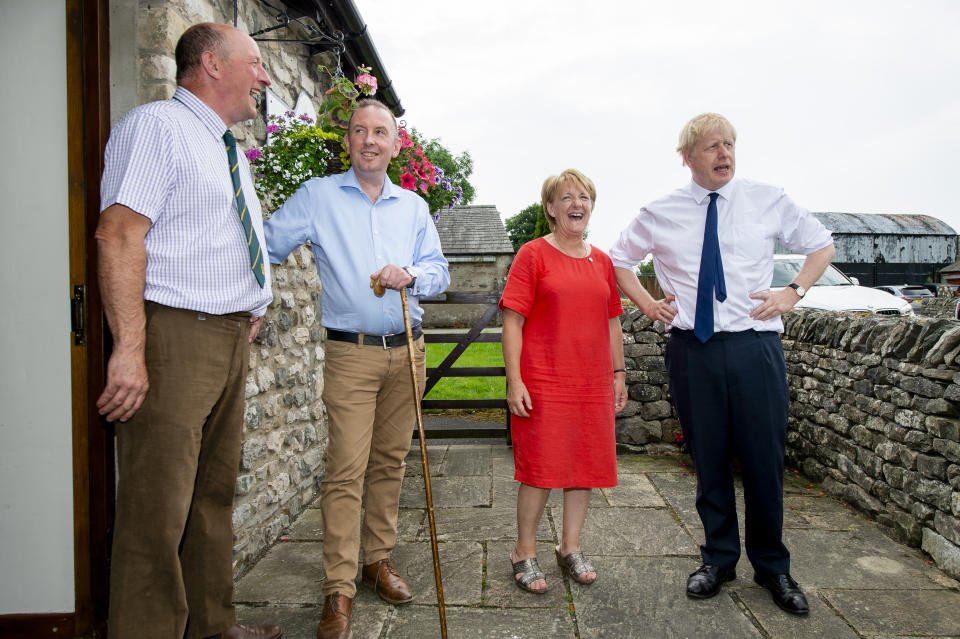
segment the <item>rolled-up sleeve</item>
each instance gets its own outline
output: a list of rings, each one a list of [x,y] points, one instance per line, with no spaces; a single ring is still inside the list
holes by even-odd
[[[608,254],[614,267],[632,269],[648,255],[653,251],[653,238],[652,217],[644,207],[640,212],[621,233],[618,239],[610,249]]]
[[[799,206],[784,193],[776,204],[776,209],[780,219],[780,238],[783,244],[792,251],[806,255],[823,248],[833,243],[832,234],[817,218],[806,209]]]

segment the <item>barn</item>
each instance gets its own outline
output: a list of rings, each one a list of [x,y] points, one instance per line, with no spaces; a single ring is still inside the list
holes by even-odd
[[[939,270],[957,260],[957,232],[943,221],[927,215],[814,212],[814,216],[833,232],[836,253],[833,264],[847,275],[855,277],[865,286],[892,284],[935,282],[939,281]],[[789,252],[778,245],[778,252]]]

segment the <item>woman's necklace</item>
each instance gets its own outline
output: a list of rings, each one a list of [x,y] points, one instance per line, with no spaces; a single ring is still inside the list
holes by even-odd
[[[576,259],[587,259],[593,263],[593,259],[590,255],[592,251],[589,245],[581,239],[575,250],[569,250],[561,246],[555,235],[550,238],[552,245],[565,254]]]

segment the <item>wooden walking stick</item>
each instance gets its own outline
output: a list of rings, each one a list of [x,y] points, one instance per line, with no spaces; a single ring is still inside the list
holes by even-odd
[[[404,287],[400,292],[407,344],[409,362],[413,387],[413,397],[416,408],[417,426],[421,452],[427,508],[433,558],[442,639],[447,639],[447,631],[441,572],[436,531],[430,474],[428,462],[427,447],[420,402],[419,385],[415,359],[415,351],[407,298],[407,292]],[[371,286],[378,297],[382,297],[386,289],[377,281],[371,281]]]

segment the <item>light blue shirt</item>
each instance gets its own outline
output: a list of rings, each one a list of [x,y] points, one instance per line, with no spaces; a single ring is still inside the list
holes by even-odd
[[[389,264],[405,267],[417,278],[408,298],[412,326],[420,323],[423,314],[417,297],[430,297],[443,293],[450,281],[448,264],[441,251],[439,237],[425,201],[413,192],[400,188],[386,178],[379,198],[373,204],[363,191],[352,169],[345,173],[306,181],[265,224],[265,236],[271,259],[278,264],[293,250],[307,241],[311,241],[314,258],[322,286],[322,326],[332,329],[376,335],[398,334],[405,330],[399,291],[388,289],[383,297],[377,298],[370,287],[370,275]]]

